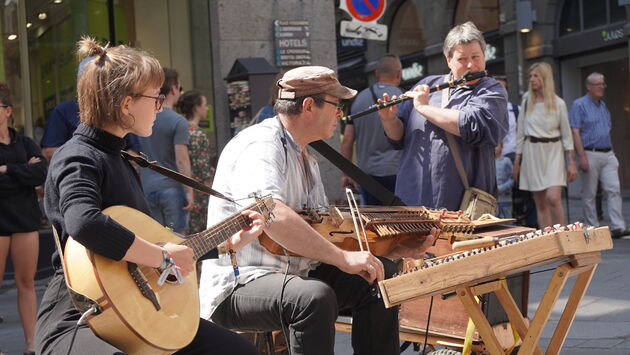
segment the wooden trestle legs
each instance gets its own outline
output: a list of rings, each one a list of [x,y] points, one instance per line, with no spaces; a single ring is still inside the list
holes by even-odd
[[[479,304],[475,299],[476,295],[494,292],[506,312],[510,322],[523,341],[517,355],[544,354],[538,342],[555,304],[569,277],[578,276],[563,311],[563,312],[546,351],[547,355],[559,354],[575,316],[578,306],[586,292],[598,263],[601,259],[599,252],[589,253],[588,257],[580,259],[579,255],[575,256],[578,260],[560,265],[556,268],[538,308],[529,326],[528,326],[514,300],[508,290],[504,281],[498,280],[474,286],[467,286],[456,289],[457,294],[477,329],[484,343],[486,350],[492,355],[502,355],[504,352],[495,335]]]

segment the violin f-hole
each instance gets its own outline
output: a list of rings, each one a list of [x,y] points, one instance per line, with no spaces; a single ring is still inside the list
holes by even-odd
[[[349,231],[331,231],[329,232],[329,236],[331,236],[331,237],[335,234],[352,234],[355,232],[351,230]]]

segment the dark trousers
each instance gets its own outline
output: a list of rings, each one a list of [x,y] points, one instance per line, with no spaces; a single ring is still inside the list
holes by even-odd
[[[517,183],[512,188],[512,216],[506,216],[506,218],[512,217],[516,219],[516,224],[519,225],[537,228],[537,217],[536,213],[535,202],[533,198],[533,195],[530,191],[520,190]],[[514,163],[515,157],[515,153],[509,153],[505,155]]]
[[[347,274],[332,266],[323,264],[306,277],[288,275],[283,287],[284,275],[277,273],[265,275],[244,285],[239,285],[229,297],[219,305],[212,316],[213,321],[227,328],[246,330],[274,330],[281,329],[280,316],[284,325],[289,330],[289,340],[292,354],[334,354],[335,321],[339,311],[350,310],[353,316],[352,329],[352,344],[355,354],[374,354],[383,355],[399,353],[398,320],[398,307],[386,309],[382,301],[374,292],[375,288],[359,276]],[[394,263],[384,258],[380,258],[385,266],[385,272],[388,277],[397,271]]]
[[[369,175],[386,188],[393,193],[395,192],[396,179],[396,175],[386,176],[377,176]],[[383,203],[371,194],[361,185],[360,190],[363,200],[363,205],[383,205]]]
[[[37,320],[36,339],[36,353],[41,355],[52,354],[66,354],[72,343],[72,354],[92,354],[96,355],[117,354],[123,354],[120,350],[107,343],[96,336],[87,325],[79,326],[73,342],[72,337],[74,327],[80,316],[73,306],[68,293],[62,273],[58,271],[50,282],[42,300]],[[200,319],[199,329],[193,341],[186,347],[175,354],[258,354],[256,348],[243,337],[208,321]]]

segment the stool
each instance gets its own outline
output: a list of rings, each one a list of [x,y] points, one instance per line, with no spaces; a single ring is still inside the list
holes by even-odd
[[[285,343],[284,345],[284,338],[279,345],[276,338],[283,333],[281,330],[270,331],[260,330],[242,330],[230,329],[244,337],[254,344],[261,354],[270,355],[281,354],[288,349]]]

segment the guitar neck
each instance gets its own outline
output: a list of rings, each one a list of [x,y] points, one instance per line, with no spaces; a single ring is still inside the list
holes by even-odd
[[[238,213],[202,232],[192,235],[181,244],[191,248],[194,252],[194,259],[197,260],[236,233],[248,225],[250,219],[241,215],[239,211]]]

